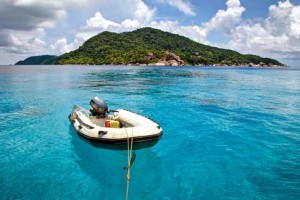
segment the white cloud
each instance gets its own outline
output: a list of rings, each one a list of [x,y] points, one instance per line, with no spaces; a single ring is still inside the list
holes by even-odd
[[[132,19],[127,19],[122,22],[120,27],[123,27],[121,28],[125,30],[123,31],[127,31],[136,29],[140,27],[141,25],[139,21],[135,19],[131,20]]]
[[[0,35],[1,37],[1,34],[5,36],[5,38],[0,37],[0,64],[6,64],[15,63],[20,60],[22,59],[22,60],[30,56],[34,55],[38,55],[45,54],[48,52],[47,45],[44,41],[45,33],[44,29],[35,29],[30,31],[10,30],[3,30]],[[2,41],[2,46],[1,44],[1,40],[4,39],[4,41]]]
[[[46,44],[43,40],[44,36],[45,38],[45,33],[44,29],[34,29],[34,30],[27,32],[29,31],[18,31],[6,30],[2,31],[2,34],[6,36],[7,44],[8,45],[3,45],[0,49],[4,50],[9,53],[24,54],[28,54],[40,52],[45,48]]]
[[[0,3],[0,29],[23,30],[31,30],[37,28],[54,28],[58,20],[63,19],[66,15],[66,8],[74,6],[84,2],[84,0],[78,0],[80,1],[72,0],[67,0],[63,1],[59,0],[44,1],[38,0],[13,0],[15,1],[2,0]]]
[[[241,6],[240,5],[240,1],[238,0],[228,0],[226,4],[227,4],[227,9],[225,10],[218,10],[218,11],[214,17],[208,22],[203,24],[203,25],[206,29],[207,33],[214,30],[218,30],[225,31],[225,33],[229,34],[233,27],[240,23],[242,14],[245,10],[245,8]]]
[[[159,0],[159,2],[163,3],[168,4],[176,8],[180,11],[187,15],[194,16],[197,14],[193,11],[192,5],[188,2],[190,1],[184,0]]]
[[[38,0],[2,0],[0,3],[0,51],[6,54],[11,55],[15,54],[17,58],[21,54],[27,55],[44,54],[49,52],[45,40],[47,36],[46,33],[46,29],[52,29],[57,26],[60,20],[64,19],[67,15],[66,9],[77,5],[81,5],[88,0],[67,0],[63,1],[59,0],[44,1]],[[7,58],[13,56],[5,56]]]
[[[135,3],[131,6],[135,8],[134,14],[132,19],[126,19],[119,23],[109,20],[103,17],[103,15],[98,11],[96,12],[94,17],[91,18],[86,21],[86,25],[81,28],[81,33],[84,32],[92,32],[97,33],[101,32],[105,30],[110,30],[116,32],[120,32],[126,30],[132,30],[137,28],[140,27],[148,25],[153,19],[155,15],[156,9],[150,9],[145,3],[140,0],[135,0],[130,3]]]
[[[184,26],[180,25],[177,21],[161,21],[157,22],[153,22],[148,26],[155,28],[165,31],[184,36],[196,41],[203,43],[208,43],[207,39],[206,41],[207,34],[206,30],[202,27],[198,26]]]
[[[143,1],[139,0],[137,2],[136,0],[137,6],[135,13],[135,19],[139,21],[142,24],[147,24],[153,20],[156,10],[157,9],[150,9]]]
[[[290,31],[290,24],[292,20],[292,16],[291,15],[293,7],[289,1],[284,1],[286,2],[279,2],[278,6],[276,5],[271,5],[269,8],[269,16],[266,21],[266,27],[272,35],[277,36],[279,36],[286,32],[287,30]]]
[[[88,29],[97,28],[105,30],[109,28],[111,25],[112,27],[114,26],[118,27],[120,25],[112,21],[108,20],[104,18],[103,17],[100,12],[96,12],[95,16],[86,21],[86,27],[84,28]]]
[[[226,4],[228,7],[229,8],[233,8],[240,7],[240,1],[238,0],[228,0],[226,3]]]
[[[271,5],[269,8],[269,16],[263,21],[259,23],[242,23],[235,27],[231,32],[230,41],[225,47],[229,48],[234,49],[243,53],[249,53],[261,55],[267,57],[272,57],[278,59],[300,59],[300,17],[299,19],[300,11],[300,5],[293,5],[288,1],[280,2],[276,5]]]
[[[143,2],[140,0],[136,0],[136,10],[135,10],[133,19],[125,19],[125,20],[121,22],[120,26],[116,31],[116,32],[129,31],[134,30],[141,27],[149,26],[149,24],[153,21],[155,16],[156,10],[155,8],[151,9]]]
[[[50,48],[54,54],[59,55],[70,51],[78,47],[76,44],[76,41],[71,44],[69,44],[67,43],[67,39],[63,37],[63,38],[58,39],[54,44],[50,45]]]
[[[291,17],[291,22],[292,20],[291,27],[291,35],[296,38],[299,39],[300,39],[300,6],[294,6],[292,10]]]

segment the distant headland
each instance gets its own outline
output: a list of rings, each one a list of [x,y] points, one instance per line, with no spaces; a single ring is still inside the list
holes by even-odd
[[[89,39],[81,46],[77,49],[68,53],[58,56],[47,55],[30,57],[22,61],[17,62],[16,65],[54,64],[63,65],[69,64],[88,65],[134,65],[169,66],[236,66],[267,67],[286,66],[275,59],[267,58],[263,58],[259,56],[247,54],[245,55],[232,50],[218,48],[198,43],[183,36],[151,28],[142,28],[131,32],[116,33],[105,31]]]
[[[17,65],[50,65],[55,63],[56,58],[58,58],[58,56],[52,55],[43,55],[39,56],[32,56],[25,59],[26,60],[19,61],[16,63],[14,64]]]

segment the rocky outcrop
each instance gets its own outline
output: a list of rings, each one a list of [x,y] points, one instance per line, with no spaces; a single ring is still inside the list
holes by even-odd
[[[184,61],[178,56],[173,53],[169,52],[166,52],[160,60],[156,63],[153,65],[160,66],[182,66],[184,65]]]
[[[144,59],[147,61],[149,61],[155,58],[154,54],[152,52],[148,52],[147,55],[144,56]]]
[[[282,67],[281,65],[277,65],[269,63],[260,62],[259,64],[255,64],[251,62],[247,65],[245,66],[254,67]],[[283,66],[286,67],[284,64]]]

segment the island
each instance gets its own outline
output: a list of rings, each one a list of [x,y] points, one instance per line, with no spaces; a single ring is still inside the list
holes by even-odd
[[[16,63],[14,64],[17,65],[50,65],[55,63],[56,59],[57,57],[58,59],[58,56],[52,55],[42,55],[40,56],[32,56],[25,59],[26,60],[19,61]]]
[[[244,54],[231,50],[214,47],[196,42],[186,37],[152,28],[146,27],[130,32],[117,33],[105,31],[87,40],[78,49],[54,58],[49,64],[67,65],[71,64],[86,65],[140,65],[163,66],[243,66],[257,66],[268,67],[285,66],[275,59],[261,57],[256,55]]]

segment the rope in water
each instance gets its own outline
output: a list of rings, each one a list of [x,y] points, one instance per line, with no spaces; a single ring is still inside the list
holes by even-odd
[[[131,141],[129,141],[129,138],[127,130],[125,129],[126,130],[127,138],[128,155],[128,163],[126,177],[127,182],[126,185],[126,200],[128,200],[129,191],[130,175],[130,171],[131,165],[132,165],[135,158],[135,154],[133,159],[132,155],[133,139],[133,131],[132,129],[131,137]]]

